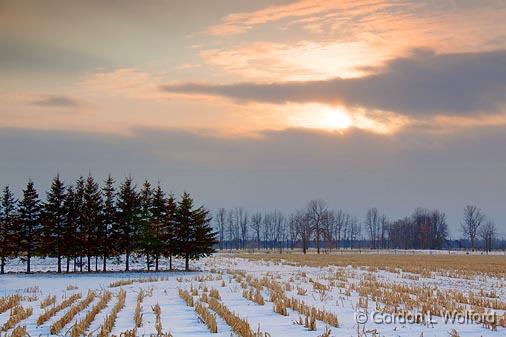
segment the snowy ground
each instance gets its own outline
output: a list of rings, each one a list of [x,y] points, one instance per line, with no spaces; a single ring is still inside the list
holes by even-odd
[[[148,294],[142,302],[142,326],[137,329],[137,335],[156,335],[154,307],[157,303],[161,306],[162,330],[176,336],[229,336],[234,335],[230,326],[217,314],[218,333],[212,335],[193,308],[186,305],[178,293],[178,289],[194,290],[195,301],[211,289],[218,289],[221,298],[220,302],[241,317],[247,319],[253,331],[261,330],[272,336],[321,336],[326,328],[331,330],[331,336],[408,336],[412,337],[449,336],[449,332],[454,328],[460,336],[504,336],[506,328],[498,326],[496,332],[479,323],[469,322],[444,323],[441,317],[432,317],[433,322],[416,323],[399,320],[395,323],[384,323],[393,316],[374,314],[385,305],[369,297],[366,307],[359,309],[360,293],[368,280],[393,289],[401,286],[408,292],[414,289],[437,289],[443,293],[457,291],[466,294],[481,291],[488,293],[494,291],[493,300],[498,309],[494,310],[499,317],[505,314],[503,304],[506,300],[505,280],[492,277],[476,277],[471,279],[437,276],[426,278],[381,270],[372,272],[362,268],[328,266],[321,268],[283,264],[279,262],[251,261],[227,255],[218,255],[194,262],[193,267],[201,271],[191,273],[177,272],[149,273],[145,272],[81,274],[57,275],[52,273],[20,274],[11,274],[0,277],[0,296],[6,297],[15,294],[22,294],[21,307],[32,307],[33,312],[29,317],[20,321],[17,325],[26,327],[31,336],[50,335],[50,326],[64,315],[73,305],[60,311],[43,324],[37,327],[37,318],[47,309],[41,309],[40,303],[50,295],[57,295],[56,305],[73,294],[81,292],[83,299],[89,290],[95,290],[97,295],[93,302],[75,316],[58,334],[63,335],[70,330],[74,322],[81,320],[99,300],[101,293],[108,290],[114,295],[105,308],[98,313],[87,329],[87,333],[96,336],[103,322],[117,301],[116,295],[122,287],[127,293],[125,307],[119,312],[111,335],[119,336],[123,332],[134,328],[134,312],[139,291],[143,288]],[[316,331],[311,331],[297,323],[304,315],[289,308],[286,316],[274,312],[270,297],[273,290],[272,284],[281,286],[287,299],[292,297],[339,317],[339,327],[329,326],[321,321],[316,321]],[[262,306],[242,296],[244,290],[253,288],[255,283],[266,303]],[[52,261],[40,260],[34,263],[34,270],[47,270]],[[11,309],[0,314],[0,328],[8,321]],[[133,280],[133,283],[111,288],[111,283],[119,280]],[[356,313],[367,311],[368,319],[364,324],[362,316]],[[2,334],[9,335],[11,328]],[[24,267],[20,264],[16,269]]]

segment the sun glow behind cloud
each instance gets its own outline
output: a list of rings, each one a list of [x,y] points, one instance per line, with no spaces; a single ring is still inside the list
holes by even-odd
[[[369,111],[362,109],[352,109],[342,106],[332,106],[313,103],[315,104],[293,104],[286,106],[284,127],[306,128],[317,129],[333,132],[343,132],[351,128],[360,129],[379,134],[391,134],[396,132],[402,127],[410,123],[410,119],[385,111]]]
[[[311,128],[324,129],[330,131],[344,130],[352,126],[353,122],[352,118],[344,108],[340,107],[333,107],[316,104],[305,105],[300,111],[297,111],[287,117],[287,122],[288,126],[296,127]]]

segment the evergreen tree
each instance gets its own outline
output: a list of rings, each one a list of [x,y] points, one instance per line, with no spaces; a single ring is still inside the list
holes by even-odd
[[[27,265],[26,272],[31,273],[31,259],[33,255],[39,253],[42,230],[40,215],[41,207],[37,192],[32,181],[30,179],[24,191],[23,189],[23,198],[19,204],[19,236],[18,241],[21,251],[27,254],[25,258]]]
[[[107,258],[114,254],[114,247],[111,241],[112,232],[116,225],[117,219],[117,212],[115,198],[116,197],[115,192],[114,186],[115,182],[113,178],[109,175],[105,183],[103,190],[104,203],[103,203],[102,226],[100,233],[100,238],[99,238],[102,256],[103,258],[103,269],[104,273],[107,269]]]
[[[152,245],[151,249],[155,260],[155,271],[159,271],[159,258],[164,252],[165,241],[169,233],[169,229],[165,225],[167,221],[167,216],[168,212],[167,201],[164,193],[159,184],[158,184],[153,193],[152,206],[152,219],[149,226],[152,240]]]
[[[177,246],[176,237],[176,223],[177,219],[178,205],[172,193],[166,200],[165,209],[165,215],[164,219],[162,223],[162,227],[161,232],[163,244],[163,255],[169,257],[169,269],[172,270],[173,269],[172,258],[175,255]]]
[[[83,248],[84,248],[83,252],[87,258],[87,271],[91,272],[91,257],[93,256],[97,257],[99,253],[97,242],[98,242],[98,230],[101,225],[101,220],[102,198],[100,189],[98,184],[90,174],[86,180],[83,197],[82,220],[82,230],[84,234]],[[98,269],[98,261],[96,258],[95,263],[95,269]]]
[[[214,233],[210,225],[209,211],[201,207],[194,209],[193,200],[189,194],[185,192],[182,196],[177,209],[175,233],[177,244],[177,254],[185,259],[185,270],[189,270],[189,260],[207,256],[214,252],[214,246],[217,242],[215,238],[216,233]]]
[[[82,261],[86,236],[86,231],[84,230],[83,217],[84,198],[85,182],[84,178],[81,175],[76,182],[75,191],[74,209],[76,217],[76,235],[74,240],[76,252],[77,254],[74,260],[74,271],[77,258],[79,259],[78,265],[81,273],[83,270],[83,261]]]
[[[136,236],[138,240],[136,245],[140,253],[144,254],[146,258],[146,263],[148,271],[150,270],[152,264],[151,257],[154,253],[154,249],[155,243],[154,234],[151,230],[152,214],[152,203],[153,199],[152,194],[151,184],[146,180],[143,185],[143,187],[140,192],[139,197],[140,212],[139,231]]]
[[[139,202],[139,197],[137,193],[131,177],[129,177],[121,184],[117,198],[118,222],[115,231],[115,239],[119,249],[125,254],[125,271],[129,271],[129,263],[130,257],[135,248],[135,242],[139,242],[136,236],[138,233],[138,226],[140,209]]]
[[[65,243],[62,236],[65,225],[65,209],[64,205],[65,197],[65,187],[58,174],[52,181],[50,190],[47,194],[47,200],[43,207],[43,220],[45,239],[43,243],[44,252],[51,256],[57,257],[57,272],[61,274],[61,260]]]
[[[17,254],[17,245],[15,241],[16,235],[15,220],[16,222],[16,201],[8,186],[6,186],[3,190],[0,202],[0,274],[5,274],[5,265],[7,257]]]
[[[79,250],[78,241],[77,225],[79,215],[76,200],[76,195],[72,186],[68,186],[66,190],[64,204],[64,225],[61,236],[63,243],[64,243],[62,252],[66,257],[66,272],[70,272],[70,260],[74,259],[74,273],[76,270],[75,260],[80,252]]]

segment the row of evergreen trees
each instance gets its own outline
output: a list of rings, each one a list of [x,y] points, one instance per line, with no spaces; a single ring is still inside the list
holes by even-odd
[[[0,200],[0,247],[1,273],[4,273],[6,260],[11,257],[19,257],[26,262],[26,272],[31,273],[31,258],[35,256],[57,258],[57,273],[62,273],[62,264],[66,262],[66,272],[75,271],[91,270],[92,259],[95,258],[95,270],[98,270],[99,256],[103,262],[102,271],[106,271],[108,258],[124,256],[125,264],[125,271],[129,271],[129,263],[134,254],[145,256],[148,270],[153,266],[157,271],[160,257],[168,257],[171,270],[173,256],[185,258],[185,269],[189,270],[189,261],[212,253],[216,242],[215,235],[209,224],[211,219],[208,211],[203,207],[194,207],[192,197],[186,191],[178,201],[172,194],[166,195],[159,184],[153,188],[147,180],[138,192],[131,177],[125,179],[116,192],[114,179],[109,175],[102,188],[90,174],[86,179],[80,177],[73,185],[65,186],[58,174],[53,180],[45,201],[40,200],[33,182],[30,180],[23,191],[22,197],[18,202],[8,186],[4,187]]]

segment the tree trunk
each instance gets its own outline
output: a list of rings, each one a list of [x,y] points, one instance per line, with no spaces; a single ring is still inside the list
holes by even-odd
[[[160,256],[156,255],[155,260],[155,271],[158,272],[159,270],[159,257]]]
[[[90,272],[91,270],[91,258],[88,254],[87,256],[87,271]]]
[[[84,271],[83,270],[83,259],[81,255],[79,258],[79,262],[80,272]]]
[[[146,257],[147,270],[150,271],[150,265],[149,254],[147,254]]]
[[[57,273],[61,273],[62,269],[61,268],[61,255],[58,255],[58,262]]]
[[[169,270],[170,270],[174,269],[172,267],[172,254],[170,254],[169,257]]]
[[[105,272],[107,271],[107,266],[106,268],[107,262],[107,254],[104,254],[103,257],[103,265],[102,269],[104,273]]]
[[[188,271],[189,271],[189,255],[187,254],[185,254],[185,270]]]
[[[317,254],[320,254],[320,231],[318,227],[317,226],[316,235],[316,240],[317,250]]]
[[[27,273],[30,273],[31,271],[31,253],[29,252],[27,256]]]
[[[5,257],[1,257],[0,268],[0,274],[4,274],[5,272],[4,268],[5,266]]]
[[[129,271],[129,262],[130,252],[126,252],[126,258],[125,267],[125,271]]]
[[[70,269],[70,259],[67,255],[66,260],[66,273],[69,273]]]

